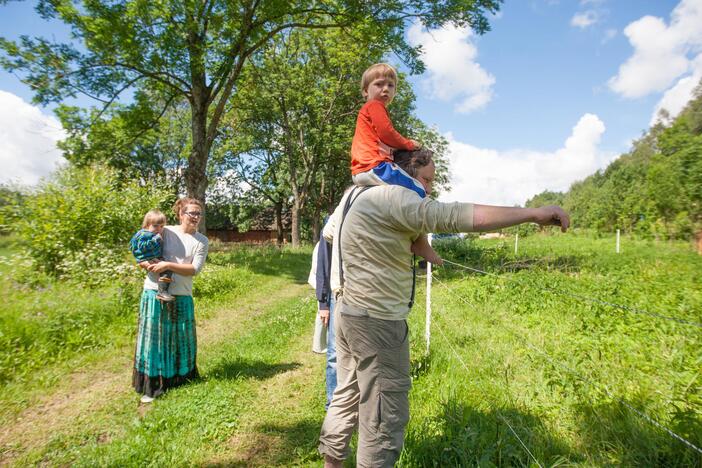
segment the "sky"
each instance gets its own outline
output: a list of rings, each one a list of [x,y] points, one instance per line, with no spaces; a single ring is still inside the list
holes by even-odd
[[[409,78],[417,96],[417,115],[426,123],[433,126],[448,139],[452,191],[441,195],[443,201],[461,201],[505,205],[521,204],[544,190],[566,191],[571,184],[603,168],[631,147],[632,141],[640,137],[657,118],[659,109],[664,108],[673,116],[682,109],[702,75],[702,0],[506,0],[498,14],[490,18],[491,31],[479,37],[468,29],[452,28],[426,30],[416,23],[409,28],[406,39],[412,44],[422,46],[426,72]],[[16,76],[0,70],[0,182],[35,183],[63,162],[55,143],[64,135],[51,111],[31,104],[32,92]],[[42,22],[32,10],[32,2],[10,2],[0,8],[0,35],[13,40],[21,34],[38,35],[61,40],[68,36],[64,25]]]

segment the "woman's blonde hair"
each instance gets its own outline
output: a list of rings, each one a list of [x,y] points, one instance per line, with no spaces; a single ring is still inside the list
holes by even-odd
[[[155,209],[147,212],[144,217],[142,225],[142,228],[145,229],[152,225],[164,225],[167,223],[167,219],[165,215],[160,211]]]
[[[186,206],[191,205],[197,205],[200,209],[200,210],[204,211],[204,207],[202,203],[198,200],[194,198],[189,198],[185,197],[177,200],[174,206],[174,212],[177,218],[180,222],[180,217],[184,210]]]
[[[362,93],[366,93],[370,84],[376,79],[382,77],[387,79],[391,79],[397,84],[398,79],[396,70],[390,65],[386,63],[378,63],[371,66],[363,73],[361,81],[361,89]]]

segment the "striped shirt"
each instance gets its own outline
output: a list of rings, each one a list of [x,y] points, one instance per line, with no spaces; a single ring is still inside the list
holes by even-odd
[[[130,241],[130,249],[135,258],[137,263],[148,260],[154,259],[162,256],[162,239],[161,235],[152,232],[145,229],[140,229],[132,238]]]

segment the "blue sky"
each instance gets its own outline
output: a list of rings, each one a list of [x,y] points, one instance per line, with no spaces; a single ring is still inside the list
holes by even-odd
[[[543,190],[565,190],[573,182],[593,173],[630,148],[630,143],[649,127],[661,105],[676,114],[689,98],[693,86],[702,75],[702,0],[507,0],[498,15],[491,20],[492,30],[481,37],[456,28],[428,32],[415,24],[408,33],[409,42],[424,45],[427,72],[409,78],[417,95],[417,114],[449,138],[453,190],[442,197],[446,200],[461,200],[510,205],[520,203]],[[0,162],[7,169],[1,178],[33,183],[38,176],[46,175],[61,157],[51,146],[60,133],[50,111],[31,107],[31,92],[14,76],[0,70],[0,142]],[[47,24],[34,15],[31,2],[12,2],[0,8],[0,30],[5,37],[40,33],[62,39],[68,36],[66,28]]]

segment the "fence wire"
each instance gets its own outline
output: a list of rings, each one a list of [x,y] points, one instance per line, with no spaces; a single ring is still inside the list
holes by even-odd
[[[604,384],[598,385],[591,380],[565,365],[558,363],[552,358],[546,352],[535,347],[525,339],[517,334],[511,327],[505,327],[519,340],[527,347],[541,355],[553,365],[559,367],[592,387],[596,389],[601,389],[611,398],[619,402],[635,414],[651,424],[662,430],[672,437],[683,443],[689,448],[695,450],[702,455],[702,449],[691,442],[660,423],[653,418],[639,410],[623,399],[613,394]],[[460,294],[453,293],[455,297],[459,298],[462,302],[469,306],[476,305],[464,297]],[[450,292],[452,291],[444,282],[435,277],[433,279],[439,283],[443,288]],[[473,270],[483,273],[485,272],[448,261],[444,259],[444,261]],[[462,360],[460,360],[466,370],[470,370]],[[441,334],[448,341],[443,332],[437,325]],[[456,352],[452,345],[448,343],[454,353]]]
[[[504,422],[523,448],[535,463],[541,468],[543,468],[543,466],[533,454],[519,436],[510,423],[507,418],[500,414],[499,409],[497,414],[500,419]],[[449,346],[454,355],[462,365],[467,372],[471,372],[469,368],[456,350],[451,342],[445,334],[443,330],[439,324],[435,323],[437,328],[444,339]]]
[[[657,318],[676,322],[682,324],[702,328],[702,323],[678,318],[677,317],[651,312],[641,309],[618,304],[595,298],[591,298],[586,296],[553,288],[528,284],[515,278],[510,278],[475,268],[464,265],[445,259],[443,259],[444,262],[467,270],[498,278],[502,278],[522,285],[555,294],[561,295],[596,304],[603,305],[633,313],[651,316]]]

